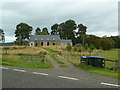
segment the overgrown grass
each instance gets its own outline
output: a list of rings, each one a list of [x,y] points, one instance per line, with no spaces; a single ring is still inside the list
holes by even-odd
[[[120,77],[118,77],[118,71],[114,72],[116,71],[112,71],[105,68],[98,68],[88,65],[82,63],[78,65],[76,65],[76,66],[90,72],[104,76],[112,77],[113,78],[120,78]]]
[[[73,64],[74,65],[76,65],[80,63],[80,56],[74,55],[72,55],[68,53],[63,53],[63,55],[58,55],[61,59]]]
[[[39,47],[35,47],[25,46],[6,46],[8,47],[4,46],[3,45],[2,52],[4,54],[17,54],[21,53],[22,54],[37,54],[41,51],[45,51],[45,50]]]
[[[57,63],[62,64],[63,64],[65,63],[61,61],[57,61]]]
[[[56,58],[56,52],[58,52],[51,49],[47,48],[43,48],[46,50],[50,53],[52,54],[50,56],[59,64],[64,64],[64,62],[58,60],[58,58]]]
[[[47,48],[42,48],[48,51],[49,53],[53,53],[57,51]]]
[[[41,63],[41,59],[43,58],[39,57],[35,58],[35,56],[34,55],[30,56],[30,57],[26,55],[27,56],[19,55],[3,55],[2,64],[3,65],[11,66],[15,66],[29,68],[38,68],[43,69],[52,68],[53,67],[51,62],[49,62],[51,61],[46,58],[45,59],[45,63]]]
[[[63,68],[65,67],[69,67],[65,65],[58,65]]]
[[[55,54],[52,54],[51,57],[59,64],[64,64],[64,62],[60,61],[57,59]]]

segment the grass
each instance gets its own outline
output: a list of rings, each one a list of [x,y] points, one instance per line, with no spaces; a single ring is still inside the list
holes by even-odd
[[[114,78],[118,78],[118,71],[114,72],[116,71],[110,70],[105,68],[99,69],[95,67],[90,66],[88,65],[80,64],[80,54],[79,56],[75,55],[77,56],[71,54],[67,52],[63,52],[65,53],[62,53],[62,55],[59,55],[59,57],[66,61],[69,61],[67,62],[71,63],[76,66],[90,72],[98,74],[104,76],[106,76]],[[106,58],[104,59],[118,60],[118,49],[113,49],[111,50],[102,51],[95,53],[97,54],[92,55],[95,56],[100,56]],[[115,64],[115,62],[106,61],[106,66],[109,68],[115,67],[116,62]]]
[[[106,58],[104,59],[115,60],[119,60],[118,55],[119,57],[118,53],[119,54],[118,52],[120,49],[113,49],[109,50],[101,51],[97,53],[92,55],[93,56],[98,56]],[[107,68],[111,68],[116,66],[116,63],[115,62],[107,61],[106,62],[106,66]]]
[[[104,76],[113,77],[111,78],[120,78],[120,77],[118,77],[118,71],[114,72],[116,71],[112,71],[105,68],[99,68],[99,69],[95,67],[88,65],[81,63],[83,64],[75,65],[78,67],[87,71],[97,74]]]
[[[56,61],[57,61],[58,64],[64,64],[64,62],[60,61],[56,58],[56,53],[54,52],[57,52],[53,50],[48,48],[43,48],[46,50],[50,53],[52,54],[50,56]]]
[[[59,64],[64,64],[64,62],[60,61],[56,58],[55,54],[52,54],[51,57]]]
[[[39,57],[35,58],[35,56],[33,55],[29,57],[30,56],[16,55],[3,55],[2,64],[3,65],[11,66],[15,66],[29,68],[36,68],[45,69],[52,68],[53,67],[51,62],[49,62],[51,61],[46,58],[45,59],[45,63],[41,63],[41,59],[43,58]]]
[[[118,52],[120,49],[113,49],[109,50],[101,51],[97,53],[92,55],[93,56],[100,56],[105,58],[106,59],[114,60],[118,60],[118,55],[119,57],[118,53],[119,54]]]
[[[76,65],[80,63],[80,56],[76,56],[66,53],[62,54],[64,55],[58,55],[60,58],[68,62],[74,64],[72,65]]]
[[[61,61],[57,61],[58,64],[63,64],[65,63]]]
[[[57,52],[49,48],[45,48],[44,46],[43,50],[44,49],[50,53],[52,53]]]
[[[4,54],[8,53],[6,54],[37,54],[41,51],[45,51],[45,50],[39,47],[35,47],[25,46],[8,46],[10,47],[6,46],[8,47],[4,46],[3,45],[2,53]]]
[[[64,67],[62,68],[67,67],[69,66],[64,65],[59,65],[59,67]]]

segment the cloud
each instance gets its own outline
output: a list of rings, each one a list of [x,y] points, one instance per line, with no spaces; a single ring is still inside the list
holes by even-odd
[[[5,33],[7,37],[6,39],[7,43],[9,41],[15,40],[15,37],[13,40],[16,25],[22,22],[24,22],[33,27],[33,33],[34,33],[36,28],[39,27],[41,28],[46,27],[50,30],[50,28],[53,24],[57,23],[59,24],[69,19],[75,20],[77,24],[79,24],[81,23],[87,26],[88,27],[87,32],[87,33],[92,34],[97,34],[98,36],[102,36],[106,35],[110,36],[111,35],[117,35],[118,29],[117,31],[118,13],[117,8],[117,3],[115,2],[93,2],[58,2],[52,1],[54,2],[18,2],[2,3],[2,16],[0,14],[0,17],[2,17],[2,29],[4,29]],[[10,37],[9,39],[7,38]]]

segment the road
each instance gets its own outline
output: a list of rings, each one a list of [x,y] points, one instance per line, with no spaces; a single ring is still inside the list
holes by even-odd
[[[91,73],[88,72],[78,68],[62,68],[54,69],[56,68],[48,69],[36,69],[24,68],[16,67],[6,66],[2,66],[0,67],[2,70],[2,88],[118,88],[118,86],[119,88],[118,81],[119,80],[111,78],[103,76],[98,75]]]

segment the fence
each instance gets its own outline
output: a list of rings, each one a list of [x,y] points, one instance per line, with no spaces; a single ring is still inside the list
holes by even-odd
[[[65,59],[67,61],[75,65],[79,64],[80,62],[80,55],[75,54],[71,52],[58,52],[58,56],[59,55]]]
[[[38,54],[3,54],[2,57],[3,60],[7,60],[16,61],[24,61],[22,60],[29,61],[35,61],[44,62],[46,58],[44,55]]]
[[[119,69],[120,69],[120,61],[118,60],[111,60],[105,59],[105,68],[107,68],[111,70],[115,70],[115,71]]]
[[[75,65],[77,65],[81,63],[81,61],[80,63],[81,59],[80,56],[82,55],[78,55],[74,53],[70,52],[58,52],[58,56],[59,55],[65,59],[67,61]],[[111,60],[105,59],[105,68],[112,70],[118,70],[120,68],[119,64],[120,66],[120,61],[118,60]]]

